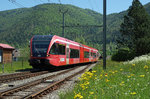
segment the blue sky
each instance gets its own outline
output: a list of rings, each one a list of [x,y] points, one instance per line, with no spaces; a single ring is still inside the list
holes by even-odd
[[[18,3],[14,3],[10,2],[11,0],[1,0],[0,7],[0,11],[8,10],[10,9],[14,9],[18,8],[27,7],[27,8],[32,7],[39,4],[48,3],[56,3],[69,4],[77,6],[81,8],[86,8],[91,9],[97,12],[102,13],[103,13],[103,0],[13,0],[11,1],[15,1]],[[132,0],[107,0],[107,14],[113,13],[117,13],[128,9],[131,4],[132,4]],[[140,1],[143,5],[148,3],[149,2],[150,2],[149,0],[140,0]]]

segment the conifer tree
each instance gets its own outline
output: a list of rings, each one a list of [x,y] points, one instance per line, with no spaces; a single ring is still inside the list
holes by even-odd
[[[135,52],[136,56],[142,55],[145,54],[150,53],[150,17],[143,6],[140,2],[139,0],[133,0],[132,5],[133,6],[130,6],[128,10],[128,14],[124,16],[124,21],[121,25],[120,32],[121,32],[121,36],[119,40],[118,38],[118,44],[124,46],[122,47],[126,47],[130,49],[130,51],[131,51]]]

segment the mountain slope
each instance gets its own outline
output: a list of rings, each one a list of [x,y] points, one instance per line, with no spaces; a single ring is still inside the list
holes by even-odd
[[[65,25],[73,26],[74,25],[102,25],[102,15],[94,11],[87,9],[82,9],[78,7],[70,5],[50,4],[41,4],[43,5],[38,5],[34,7],[30,8],[17,9],[6,11],[1,11],[0,14],[0,41],[4,43],[7,43],[13,45],[17,47],[21,46],[25,46],[33,35],[41,34],[45,35],[49,35],[49,34],[62,36],[62,13],[60,12],[64,11],[68,10],[68,11],[65,15]],[[101,47],[102,41],[102,26],[101,28],[93,27],[66,27],[65,30],[65,37],[72,40],[83,41],[84,41],[89,45],[93,46],[93,44],[98,46],[95,47]],[[127,11],[123,11],[123,12],[111,14],[107,16],[107,43],[114,42],[115,42],[116,38],[120,33],[119,31],[120,25],[123,21],[123,17],[127,14]],[[150,15],[150,3],[149,3],[145,5],[146,10]]]
[[[74,6],[68,5],[64,5],[62,8],[62,5],[56,4],[42,4],[44,5],[39,5],[32,8],[20,9],[13,10],[0,12],[0,37],[1,42],[5,42],[16,46],[17,44],[18,46],[26,44],[33,35],[40,34],[54,34],[62,36],[62,14],[59,10],[61,9],[63,11],[68,9],[68,11],[65,15],[65,24],[68,25],[74,25],[78,24],[83,25],[102,24],[99,19],[99,21],[96,20],[98,17],[102,19],[102,15],[99,14],[93,11],[87,9],[85,10]],[[65,34],[67,38],[72,39],[75,37],[75,38],[89,34],[92,34],[89,32],[93,32],[92,28],[75,28],[71,27],[69,28],[65,28]],[[93,33],[98,33],[98,31],[97,31]],[[89,37],[87,36],[86,36],[87,38]]]

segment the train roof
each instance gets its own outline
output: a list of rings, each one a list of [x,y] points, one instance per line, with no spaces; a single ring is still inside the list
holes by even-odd
[[[70,40],[66,38],[61,37],[56,35],[34,35],[32,39],[33,41],[44,40],[42,41],[52,40],[52,37],[54,39],[58,39],[68,42],[75,44],[81,47],[84,47],[89,49],[90,48],[90,49],[98,51],[97,49],[93,48],[86,45],[84,45],[80,43]]]
[[[66,41],[69,42],[76,44],[77,44],[81,47],[83,47],[90,48],[90,49],[98,51],[97,49],[93,48],[83,44],[70,40],[56,35],[53,36],[56,38],[61,39]]]
[[[34,35],[33,38],[34,41],[42,40],[47,41],[52,39],[53,37],[53,35]]]

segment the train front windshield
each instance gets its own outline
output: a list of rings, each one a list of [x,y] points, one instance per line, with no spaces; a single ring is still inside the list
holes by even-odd
[[[46,57],[46,55],[50,42],[52,38],[51,36],[34,36],[33,40],[32,41],[32,56],[35,57]]]

